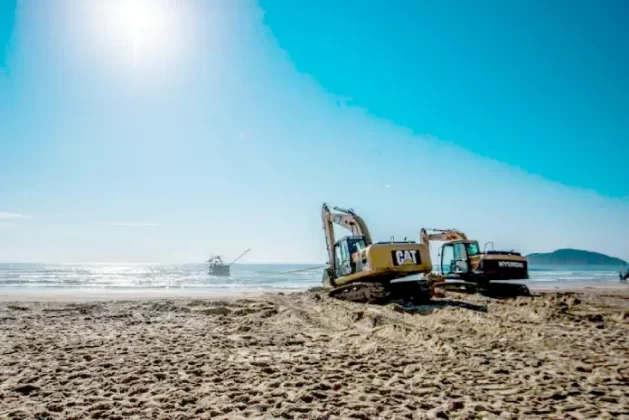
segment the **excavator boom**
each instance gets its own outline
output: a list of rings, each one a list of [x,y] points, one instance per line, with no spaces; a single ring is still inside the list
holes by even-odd
[[[464,241],[468,240],[467,236],[462,232],[455,229],[432,229],[422,228],[420,233],[420,237],[421,241],[424,245],[429,246],[430,241],[441,241],[448,242],[458,240]]]
[[[349,230],[353,236],[363,237],[367,246],[373,243],[370,233],[366,224],[363,219],[359,216],[351,209],[347,210],[337,207],[333,207],[334,213],[330,208],[325,202],[322,207],[322,216],[323,224],[326,240],[326,245],[328,253],[329,263],[334,272],[336,268],[334,251],[335,237],[333,225],[336,224]]]
[[[368,245],[373,243],[370,233],[366,224],[363,219],[352,210],[347,210],[337,207],[332,208],[337,212],[332,212],[327,204],[324,203],[322,211],[324,220],[328,223],[334,223],[351,231],[353,236],[364,236]]]

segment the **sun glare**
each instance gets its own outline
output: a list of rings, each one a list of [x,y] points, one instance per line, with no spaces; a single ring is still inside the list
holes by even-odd
[[[129,41],[134,65],[137,65],[137,60],[140,53],[149,49],[154,49],[164,42],[167,30],[167,17],[163,6],[155,2],[151,3],[147,0],[138,0],[134,1],[126,1],[119,4],[112,10],[112,29],[124,35]]]
[[[161,66],[166,65],[180,57],[183,46],[182,34],[185,29],[181,7],[177,2],[170,0],[106,0],[92,3],[92,17],[90,27],[99,47],[105,47],[116,56],[130,65],[132,69],[137,70],[142,67],[153,68],[157,65]]]

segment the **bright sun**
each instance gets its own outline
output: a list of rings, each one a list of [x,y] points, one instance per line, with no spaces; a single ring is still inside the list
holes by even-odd
[[[158,47],[163,42],[166,36],[167,24],[167,16],[163,6],[156,2],[150,2],[146,0],[127,1],[117,4],[112,11],[112,29],[124,35],[131,43],[131,47],[134,60],[136,64],[140,52]]]
[[[109,0],[93,2],[91,30],[100,47],[105,47],[115,55],[129,63],[134,70],[144,66],[152,67],[156,64],[163,65],[180,53],[182,33],[183,29],[181,8],[176,7],[178,3],[171,0]]]

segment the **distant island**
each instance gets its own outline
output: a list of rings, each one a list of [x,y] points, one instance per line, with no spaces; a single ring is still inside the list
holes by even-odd
[[[627,262],[618,258],[608,256],[600,253],[582,250],[572,249],[561,249],[548,253],[533,253],[526,256],[530,265],[587,265],[610,266],[623,266],[628,264]]]

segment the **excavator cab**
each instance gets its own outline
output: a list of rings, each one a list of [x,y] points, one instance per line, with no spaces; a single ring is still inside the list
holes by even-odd
[[[367,248],[366,240],[364,236],[349,236],[343,238],[336,242],[334,246],[336,274],[337,277],[341,277],[357,273],[357,266],[353,256],[361,250]]]
[[[466,275],[477,266],[481,256],[481,252],[477,241],[455,241],[444,244],[441,248],[440,256],[441,258],[440,264],[442,274],[446,275],[450,274],[461,275]]]

